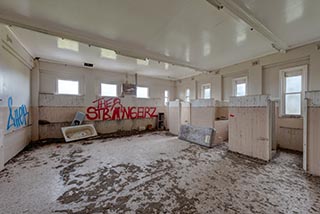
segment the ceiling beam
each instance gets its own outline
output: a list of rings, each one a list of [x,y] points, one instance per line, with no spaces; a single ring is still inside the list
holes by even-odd
[[[196,71],[203,72],[208,71],[204,68],[199,67],[187,62],[168,56],[153,52],[142,47],[138,45],[130,44],[109,39],[95,34],[84,32],[67,27],[58,25],[52,22],[41,22],[41,20],[32,19],[18,14],[14,14],[6,12],[4,13],[0,12],[0,22],[5,24],[23,28],[34,31],[58,37],[72,40],[76,41],[101,48],[104,48],[114,50],[117,54],[128,57],[140,59],[148,59],[156,61],[163,62],[178,66],[186,67],[192,69]]]
[[[207,0],[208,2],[219,10],[226,10],[226,12],[230,12],[232,16],[233,15],[239,18],[249,25],[252,29],[258,32],[271,42],[272,47],[277,50],[281,52],[285,52],[288,48],[288,45],[283,41],[254,16],[250,10],[243,5],[239,5],[242,4],[237,0],[237,4],[234,0]]]

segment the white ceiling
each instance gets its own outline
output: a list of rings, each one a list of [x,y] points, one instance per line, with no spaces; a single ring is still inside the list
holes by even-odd
[[[320,1],[318,0],[239,0],[239,2],[251,11],[253,15],[257,18],[276,35],[285,42],[286,42],[290,49],[298,46],[320,40]]]
[[[168,70],[164,70],[164,64],[155,61],[168,62],[207,71],[218,69],[222,67],[275,52],[271,46],[271,42],[255,30],[251,31],[251,27],[226,8],[219,11],[205,0],[84,0],[0,0],[0,21],[6,23],[88,43],[115,50],[121,54],[142,58],[156,59],[148,66],[136,66],[134,58],[120,57],[116,61],[100,59],[98,50],[82,44],[78,54],[67,51],[63,51],[56,48],[56,38],[49,36],[16,28],[12,29],[34,55],[53,60],[66,60],[74,63],[86,61],[90,61],[100,68],[117,71],[134,72],[140,72],[146,75],[162,77],[169,77],[177,79],[196,74],[193,70],[175,66]],[[247,10],[277,37],[281,39],[288,47],[294,47],[320,39],[319,11],[320,5],[320,0],[221,0],[221,2],[233,2]]]
[[[137,65],[136,59],[134,58],[118,55],[116,60],[100,57],[101,49],[97,47],[81,43],[79,43],[79,52],[58,48],[57,43],[58,37],[32,31],[17,27],[10,27],[10,28],[23,44],[33,57],[39,57],[43,60],[47,60],[56,62],[60,62],[78,66],[83,66],[84,61],[85,62],[94,64],[94,68],[115,72],[134,74],[136,73],[140,75],[150,76],[165,79],[176,80],[196,75],[201,73],[190,68],[169,64],[166,69],[165,63],[157,61],[149,60],[149,65]]]

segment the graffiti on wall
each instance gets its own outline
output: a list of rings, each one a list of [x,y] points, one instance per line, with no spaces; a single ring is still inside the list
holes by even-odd
[[[18,128],[24,126],[26,126],[28,123],[29,112],[28,111],[26,105],[22,105],[18,108],[14,110],[13,109],[13,101],[12,97],[10,97],[8,98],[8,102],[9,114],[7,124],[7,130],[9,130],[13,127],[14,128]]]
[[[86,111],[86,116],[88,120],[113,120],[136,119],[155,118],[157,117],[156,112],[156,107],[131,107],[133,106],[126,107],[121,104],[121,100],[118,98],[100,98],[98,99],[93,101],[94,106],[89,106]]]

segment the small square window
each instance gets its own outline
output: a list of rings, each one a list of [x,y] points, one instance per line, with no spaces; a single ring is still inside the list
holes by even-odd
[[[139,87],[138,85],[137,89],[137,93],[136,97],[139,98],[149,98],[149,88],[145,87]]]
[[[101,83],[101,96],[105,96],[116,97],[117,95],[117,85],[115,84],[109,84]]]
[[[169,101],[169,94],[168,90],[165,90],[164,93],[164,104],[167,105]]]
[[[239,78],[233,79],[233,95],[236,96],[246,96],[247,94],[247,77],[243,77]]]
[[[241,84],[237,84],[236,87],[237,87],[236,90],[236,96],[245,96],[246,94],[246,83],[239,83]]]
[[[190,102],[190,89],[186,89],[185,96],[185,100],[186,102]]]
[[[58,80],[58,94],[66,94],[75,95],[79,95],[79,83],[78,81],[64,80]]]
[[[211,85],[210,83],[208,84],[203,84],[201,90],[202,96],[200,96],[204,99],[210,99],[211,97]]]

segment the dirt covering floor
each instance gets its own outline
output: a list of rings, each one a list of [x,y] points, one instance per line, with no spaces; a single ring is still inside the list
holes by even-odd
[[[6,169],[0,173],[0,213],[7,214],[19,213],[43,214],[52,213],[73,214],[88,213],[92,214],[105,213],[199,213],[284,213],[320,213],[320,178],[311,176],[305,175],[302,169],[302,155],[283,151],[279,152],[274,160],[268,164],[249,159],[227,151],[227,145],[223,145],[210,149],[182,141],[164,132],[155,132],[142,135],[113,139],[105,139],[54,144],[30,147],[21,153],[6,165]]]

